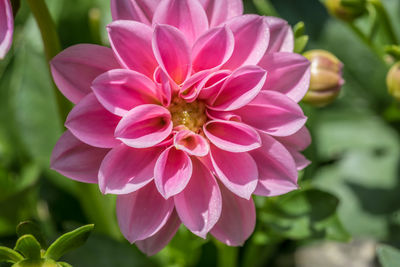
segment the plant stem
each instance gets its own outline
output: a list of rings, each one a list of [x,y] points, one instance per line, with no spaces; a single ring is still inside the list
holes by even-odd
[[[220,267],[225,267],[227,266],[232,267],[236,267],[238,264],[238,248],[236,247],[230,247],[217,241],[215,241],[215,245],[216,245],[218,251],[217,266]]]
[[[61,47],[58,35],[56,29],[55,25],[51,17],[50,13],[44,0],[27,0],[30,9],[36,21],[40,31],[44,47],[46,58],[48,62],[56,55],[61,51]],[[58,89],[54,85],[54,90],[58,107],[58,111],[60,115],[61,122],[65,121],[71,106],[70,102],[62,95]]]
[[[374,6],[377,12],[381,18],[381,21],[387,35],[391,43],[391,44],[398,45],[399,43],[393,27],[392,23],[388,14],[386,10],[381,1],[382,0],[369,0],[369,3]]]
[[[270,16],[280,17],[278,13],[272,4],[269,0],[253,0],[254,5],[255,5],[258,10],[260,14]]]

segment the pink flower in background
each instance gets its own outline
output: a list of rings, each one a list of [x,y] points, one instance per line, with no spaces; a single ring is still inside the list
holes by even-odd
[[[252,15],[242,15],[242,2],[237,0],[115,0],[111,2],[113,21],[108,27],[111,48],[87,44],[70,47],[54,58],[51,64],[54,79],[61,92],[76,105],[70,113],[65,124],[68,129],[59,140],[53,152],[50,166],[62,174],[80,182],[98,183],[102,193],[117,194],[117,214],[121,231],[128,240],[150,255],[158,252],[172,239],[181,223],[195,234],[203,238],[209,233],[224,243],[234,246],[241,245],[253,232],[256,218],[252,195],[274,196],[286,193],[297,188],[297,172],[309,164],[300,152],[310,144],[310,135],[304,126],[306,118],[298,104],[308,89],[310,75],[308,62],[303,56],[293,53],[293,36],[290,26],[282,19]]]
[[[13,28],[13,16],[11,4],[9,0],[0,0],[0,59],[4,58],[10,47],[12,42]]]

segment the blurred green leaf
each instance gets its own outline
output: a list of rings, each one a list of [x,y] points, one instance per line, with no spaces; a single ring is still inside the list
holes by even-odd
[[[13,262],[17,262],[23,260],[23,257],[17,252],[11,249],[6,247],[0,246],[0,262],[6,261]]]
[[[377,250],[378,258],[382,266],[383,267],[396,267],[400,265],[400,250],[399,250],[387,245],[378,245]]]
[[[61,266],[62,267],[71,267],[73,266],[65,262],[58,262],[57,264]]]
[[[59,267],[61,266],[54,261],[50,259],[41,259],[35,260],[31,259],[27,259],[13,265],[12,267]]]
[[[40,259],[41,257],[41,248],[39,243],[35,238],[33,235],[27,234],[29,235],[24,235],[18,239],[15,247],[14,250],[18,251],[26,257],[26,258],[31,259]]]
[[[68,252],[81,246],[85,243],[94,227],[91,223],[90,225],[86,225],[68,233],[64,234],[51,244],[45,254],[45,257],[50,259],[57,260],[62,256]]]
[[[31,221],[26,221],[19,223],[16,229],[16,232],[18,237],[22,237],[24,235],[29,234],[35,237],[36,241],[37,239],[43,248],[44,247],[46,246],[46,242],[42,232],[38,224]]]

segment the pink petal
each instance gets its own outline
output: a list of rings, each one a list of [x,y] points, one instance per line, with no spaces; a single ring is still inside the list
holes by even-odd
[[[157,96],[157,88],[153,81],[144,75],[134,71],[123,69],[117,69],[106,72],[95,79],[92,85],[92,88],[99,102],[109,111],[117,115],[121,116],[125,115],[128,111],[137,106],[145,104],[154,104],[159,103]]]
[[[155,10],[160,1],[161,0],[111,0],[111,11],[113,20],[132,20],[141,22],[146,24],[151,25],[152,18]]]
[[[96,45],[88,44],[79,44],[66,49],[53,58],[50,63],[53,79],[60,91],[72,102],[76,104],[83,98],[91,92],[91,83],[95,78],[106,71],[120,67],[114,57],[112,49]]]
[[[54,148],[51,156],[50,165],[52,169],[67,177],[71,178],[71,179],[86,183],[98,183],[98,173],[101,162],[108,152],[108,149],[98,148],[87,145],[79,140],[67,130],[60,138]]]
[[[154,255],[164,248],[171,240],[174,236],[179,228],[181,222],[176,212],[174,211],[166,223],[157,233],[152,236],[148,238],[143,240],[137,241],[135,243],[140,250],[148,256]]]
[[[119,195],[117,199],[117,214],[119,226],[123,235],[129,242],[133,243],[137,241],[146,239],[154,235],[161,230],[168,220],[172,213],[174,208],[174,202],[172,200],[166,200],[160,195],[155,186],[154,183],[150,183],[139,190],[129,194],[123,195]]]
[[[217,68],[223,65],[231,56],[233,52],[234,46],[234,39],[232,31],[228,27],[224,26],[226,27],[213,28],[208,31],[199,38],[195,43],[192,50],[193,64],[193,70],[197,72],[202,70],[209,69]]]
[[[162,196],[166,199],[179,193],[184,190],[188,183],[192,174],[192,162],[190,158],[184,151],[175,149],[175,147],[170,147],[161,154],[156,163],[154,170],[154,179],[158,190]]]
[[[228,111],[237,109],[245,105],[255,98],[260,91],[264,84],[267,76],[267,72],[259,67],[255,66],[246,66],[238,69],[232,73],[229,77],[224,83],[215,100],[210,107],[215,110],[221,110]]]
[[[100,167],[99,174],[99,186],[101,191],[105,194],[128,194],[141,188],[150,182],[154,176],[154,167],[157,159],[161,152],[161,148],[135,149],[127,146],[123,144],[121,144],[110,151],[104,159]]]
[[[144,148],[153,146],[159,143],[169,136],[172,130],[171,116],[168,110],[161,106],[150,104],[149,104],[136,107],[129,111],[121,120],[115,130],[115,136],[127,145],[136,148]]]
[[[293,134],[301,129],[304,125],[307,119],[304,115],[302,110],[298,104],[285,95],[278,92],[270,91],[262,91],[252,102],[240,109],[235,111],[235,114],[241,117],[242,121],[247,124],[271,135],[278,136],[287,136]]]
[[[269,45],[266,53],[285,52],[293,52],[294,46],[294,38],[292,30],[289,24],[285,20],[275,17],[264,17],[267,22],[270,30],[270,34]]]
[[[310,63],[306,58],[301,55],[293,53],[280,52],[276,53],[266,54],[259,63],[258,65],[265,69],[268,73],[267,80],[264,85],[263,90],[271,90],[280,92],[286,94],[295,101],[298,102],[303,98],[309,87],[310,75]]]
[[[180,89],[179,93],[179,97],[183,98],[184,99],[188,102],[193,102],[197,98],[199,94],[201,89],[200,85],[205,78],[210,74],[210,70],[204,70],[194,74],[184,82]]]
[[[203,6],[207,14],[209,21],[210,27],[214,27],[224,22],[228,19],[233,17],[238,16],[243,14],[243,5],[242,0],[200,0],[200,2]]]
[[[202,80],[198,87],[200,92],[199,94],[199,98],[205,100],[208,104],[212,104],[215,100],[225,81],[229,76],[232,72],[228,70],[222,70],[220,71],[212,72],[211,74]]]
[[[205,156],[208,154],[209,150],[209,144],[206,139],[202,136],[198,134],[193,133],[192,131],[186,130],[180,130],[174,137],[174,146],[178,149],[184,151],[190,155],[201,157]]]
[[[98,101],[93,93],[86,96],[72,109],[67,118],[65,125],[78,139],[92,146],[107,148],[111,148],[116,146],[121,143],[114,136],[114,131],[120,119],[120,118],[106,110]]]
[[[256,15],[242,15],[244,16],[239,16],[232,19],[227,22],[227,26],[232,30],[235,38],[235,45],[233,54],[229,60],[223,67],[233,70],[244,65],[256,65],[263,56],[268,46],[269,38],[269,32],[267,24],[263,17]]]
[[[167,74],[159,67],[155,70],[154,76],[154,80],[157,84],[159,89],[157,90],[159,99],[161,99],[163,106],[167,107],[170,105],[172,97],[172,93],[173,89],[169,78]]]
[[[287,148],[290,153],[292,156],[295,162],[297,170],[299,171],[304,169],[309,165],[311,164],[311,161],[310,161],[303,155],[299,152],[291,148]]]
[[[223,186],[220,187],[222,198],[222,205],[223,207],[220,219],[211,231],[211,234],[220,241],[230,246],[241,246],[250,236],[254,230],[256,222],[256,212],[254,203],[252,199],[248,199],[241,198],[232,193]]]
[[[157,67],[157,63],[153,55],[151,43],[153,31],[150,27],[141,23],[133,21],[113,21],[107,28],[111,45],[120,63],[126,68],[142,73],[147,76],[152,78],[154,71]]]
[[[311,137],[310,133],[306,127],[305,126],[300,129],[300,130],[293,134],[289,136],[281,137],[276,137],[277,140],[283,144],[288,147],[291,147],[296,150],[301,151],[306,149],[311,143]]]
[[[157,25],[154,31],[153,42],[152,40],[154,54],[159,64],[163,71],[168,74],[170,78],[178,84],[183,83],[190,74],[191,70],[191,65],[190,50],[185,38],[181,32],[175,28],[171,26],[167,25]]]
[[[253,150],[259,148],[261,145],[261,139],[259,135],[256,130],[249,126],[241,122],[229,121],[217,120],[213,120],[208,122],[203,126],[203,130],[206,136],[214,145],[223,150],[233,152],[244,152]]]
[[[238,115],[232,112],[228,112],[211,110],[206,110],[206,113],[209,118],[213,120],[220,120],[229,121],[242,122],[241,117]]]
[[[178,29],[185,35],[190,45],[202,34],[208,29],[208,22],[206,14],[203,8],[200,3],[196,0],[165,0],[161,1],[154,15],[153,21],[153,25],[161,24],[165,24],[176,27]]]
[[[205,238],[207,234],[213,227],[220,217],[221,211],[221,194],[218,185],[209,169],[196,158],[192,158],[193,166],[193,174],[188,185],[186,187],[184,191],[174,197],[176,210],[181,220],[186,227],[195,234],[203,238]]]
[[[265,196],[275,196],[289,192],[298,188],[297,183],[298,172],[293,158],[286,148],[280,143],[266,134],[261,134],[262,141],[263,145],[260,149],[250,152],[258,166],[259,178],[257,188],[253,194]]]
[[[211,161],[218,178],[229,190],[240,197],[247,199],[250,199],[251,195],[254,191],[257,185],[258,178],[258,174],[256,162],[253,159],[248,153],[233,153],[222,150],[214,146],[211,146]]]
[[[14,21],[12,9],[11,4],[9,0],[0,0],[0,59],[3,59],[9,50],[11,46],[14,26]]]

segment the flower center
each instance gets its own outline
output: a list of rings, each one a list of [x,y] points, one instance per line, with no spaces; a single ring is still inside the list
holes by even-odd
[[[173,125],[174,127],[183,125],[190,130],[196,133],[200,132],[203,125],[207,120],[207,117],[205,111],[205,103],[196,100],[196,101],[189,103],[179,97],[175,97],[172,101],[171,106],[170,104],[169,110],[171,114]]]

